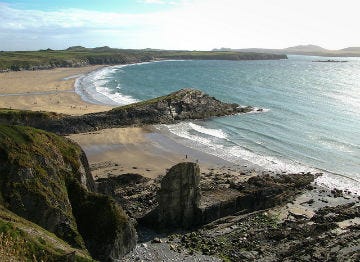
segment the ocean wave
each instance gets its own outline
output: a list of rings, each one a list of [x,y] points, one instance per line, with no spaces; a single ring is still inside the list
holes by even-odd
[[[190,122],[189,125],[191,128],[200,133],[201,133],[212,136],[224,139],[228,138],[227,137],[226,133],[220,129],[212,129],[203,127]]]
[[[360,181],[350,177],[331,172],[327,170],[312,167],[293,160],[288,159],[278,156],[263,155],[253,151],[250,149],[230,141],[222,130],[206,128],[195,124],[191,122],[184,122],[179,124],[169,125],[163,125],[170,133],[182,139],[181,141],[177,141],[189,147],[218,157],[230,162],[237,164],[247,161],[266,170],[269,170],[280,173],[302,173],[300,172],[322,173],[323,175],[317,178],[316,182],[321,185],[330,188],[336,188],[349,191],[355,193],[360,193]],[[193,133],[194,130],[200,134]]]
[[[129,104],[141,101],[131,96],[122,94],[119,90],[121,90],[121,86],[119,84],[116,88],[116,92],[107,87],[108,82],[112,79],[112,74],[122,72],[121,68],[160,62],[179,61],[185,61],[183,60],[161,60],[159,61],[141,62],[137,63],[121,65],[109,66],[102,68],[81,76],[76,79],[75,84],[75,92],[81,96],[84,101],[96,104],[117,106]]]
[[[129,65],[118,65],[116,66],[111,66],[102,68],[89,73],[81,77],[76,79],[75,84],[75,92],[81,96],[84,101],[96,104],[109,105],[116,106],[129,104],[134,103],[139,101],[139,100],[127,95],[120,93],[121,86],[118,85],[115,92],[106,86],[111,79],[111,74],[115,73],[121,68]]]
[[[254,114],[265,113],[270,111],[270,109],[265,108],[253,107],[253,110],[247,113],[250,114]]]
[[[360,194],[360,181],[356,179],[327,171],[328,170],[323,170],[323,175],[317,178],[316,181],[318,184],[326,187],[331,189],[335,188],[343,190],[346,190],[353,193]]]

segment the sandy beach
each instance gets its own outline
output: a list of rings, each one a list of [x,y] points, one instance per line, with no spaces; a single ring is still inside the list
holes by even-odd
[[[211,156],[180,145],[172,141],[167,137],[150,127],[130,127],[126,128],[120,128],[106,129],[95,132],[69,135],[70,139],[80,144],[87,156],[92,170],[94,178],[100,178],[119,175],[129,173],[137,173],[149,178],[155,178],[166,173],[166,170],[177,163],[186,161],[199,162],[202,171],[217,170],[223,172],[236,172],[237,168],[232,164],[214,156]]]
[[[50,70],[27,71],[7,72],[0,74],[0,108],[6,108],[21,109],[39,111],[49,111],[74,115],[79,115],[87,113],[98,112],[108,110],[112,107],[85,103],[74,91],[74,85],[76,77],[102,67],[103,66],[88,66],[77,68],[58,68]]]
[[[203,170],[214,169],[219,170],[228,163],[220,159],[181,146],[163,136],[151,127],[137,128],[130,127],[126,128],[107,129],[96,132],[71,135],[70,138],[80,144],[87,156],[93,172],[94,177],[101,177],[114,176],[127,173],[137,173],[152,178],[165,174],[167,169],[179,162],[186,161],[198,161]],[[74,91],[74,84],[77,77],[102,67],[103,66],[90,66],[78,68],[59,68],[48,70],[8,72],[0,74],[0,108],[23,109],[37,111],[49,111],[73,115],[77,115],[108,110],[113,107],[90,104],[84,101]],[[231,172],[231,168],[226,168],[227,172]]]

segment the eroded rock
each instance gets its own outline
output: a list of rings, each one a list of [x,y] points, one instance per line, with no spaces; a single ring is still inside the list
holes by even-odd
[[[199,165],[195,163],[186,162],[184,163],[180,163],[172,167],[164,177],[161,182],[161,187],[158,193],[158,200],[159,206],[157,210],[158,214],[158,218],[157,219],[159,224],[164,227],[175,227],[188,228],[194,225],[196,221],[196,217],[199,213],[200,193],[200,170]]]

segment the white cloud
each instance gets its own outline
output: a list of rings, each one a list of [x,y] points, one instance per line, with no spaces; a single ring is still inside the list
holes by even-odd
[[[360,24],[360,18],[357,13],[358,0],[349,0],[337,1],[319,0],[315,1],[309,0],[296,1],[280,0],[192,0],[183,0],[168,10],[154,13],[134,14],[89,11],[77,9],[72,9],[53,11],[19,10],[0,3],[0,49],[35,49],[48,47],[55,48],[62,48],[76,44],[87,46],[107,45],[126,48],[144,48],[148,47],[174,49],[211,49],[217,47],[231,47],[235,48],[250,47],[265,47],[276,48],[309,43],[318,44],[328,48],[340,48],[352,45],[360,45],[360,35],[354,32],[354,28]],[[174,1],[156,0],[143,0],[150,4],[172,3]]]
[[[166,1],[160,0],[143,0],[139,2],[141,2],[147,4],[166,4]]]

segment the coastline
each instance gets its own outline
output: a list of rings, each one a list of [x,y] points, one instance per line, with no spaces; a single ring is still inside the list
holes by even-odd
[[[166,173],[166,169],[179,162],[186,161],[198,161],[201,167],[206,171],[213,170],[232,172],[238,172],[239,165],[224,160],[216,156],[187,147],[178,143],[163,132],[152,126],[138,128],[134,127],[109,129],[82,134],[72,135],[69,137],[79,143],[86,153],[93,170],[94,177],[102,177],[108,174],[133,173],[139,173],[145,176],[153,178]],[[58,68],[46,70],[9,72],[2,73],[0,80],[0,108],[7,108],[38,111],[49,111],[73,115],[79,115],[104,111],[113,108],[100,102],[92,103],[83,98],[76,90],[76,82],[83,77],[103,69],[105,66],[91,66],[76,68]],[[243,164],[250,168],[251,164]]]
[[[86,153],[95,179],[111,177],[129,173],[135,173],[150,178],[154,179],[165,174],[170,167],[180,162],[198,162],[203,172],[219,172],[231,174],[238,174],[241,170],[248,174],[255,173],[260,170],[254,166],[245,163],[241,165],[232,163],[215,156],[181,145],[156,129],[150,126],[144,127],[132,127],[105,129],[95,132],[76,134],[70,135],[67,137],[78,143]]]
[[[74,85],[76,80],[79,76],[83,75],[103,67],[104,66],[87,66],[89,67],[69,68],[58,68],[47,70],[27,71],[5,72],[0,75],[0,108],[7,108],[38,111],[49,111],[73,115],[80,115],[90,113],[105,111],[111,109],[111,106],[90,104],[82,100],[80,96],[76,93]]]
[[[112,178],[127,174],[138,174],[150,179],[149,184],[156,185],[169,168],[180,162],[199,162],[202,182],[205,182],[205,196],[207,190],[211,191],[215,187],[215,200],[210,197],[206,200],[209,202],[226,199],[233,182],[244,182],[253,176],[275,175],[279,172],[267,171],[244,160],[236,164],[227,161],[211,154],[187,146],[174,139],[176,135],[156,126],[145,126],[141,127],[132,127],[105,129],[93,132],[70,135],[68,137],[79,144],[87,156],[92,175],[97,183],[102,179]],[[298,194],[295,199],[262,211],[262,217],[276,218],[276,225],[286,225],[290,220],[296,227],[306,221],[313,223],[311,220],[319,209],[329,206],[337,206],[346,204],[359,205],[360,197],[352,195],[348,192],[329,188],[324,188],[315,182]],[[158,258],[172,258],[183,257],[193,260],[202,253],[188,253],[187,249],[180,244],[185,236],[180,239],[149,234],[141,228],[136,229],[141,238],[135,249],[125,257],[123,261],[131,261],[145,259],[149,257]],[[228,236],[226,232],[234,232],[238,234],[243,234],[238,229],[239,225],[236,220],[243,218],[239,212],[218,221],[212,229],[217,231],[211,236],[211,229],[207,228],[190,233],[206,240],[210,237],[225,235],[219,242],[212,242],[219,246]],[[25,93],[3,96],[7,98],[47,97],[50,95],[71,94],[82,100],[74,91],[68,91],[64,85],[64,90],[59,90],[54,94],[52,90],[46,89],[35,90],[27,89],[29,93]],[[137,212],[145,212],[137,204],[147,202],[148,198],[139,198],[136,190],[142,189],[139,185],[135,185],[131,194],[118,193],[117,202],[121,197],[134,202]],[[44,102],[45,111],[57,106],[55,112],[62,112],[63,108],[58,104],[52,105],[47,98]],[[344,230],[352,230],[351,226],[360,224],[358,220],[343,220]],[[257,233],[270,231],[266,228],[258,231],[256,222],[251,221],[250,225]],[[65,77],[65,81],[74,83],[79,75],[70,75]],[[90,110],[100,106],[81,101]],[[206,259],[215,259],[210,261],[220,261],[216,256],[200,257]],[[264,188],[264,192],[271,190],[276,190],[276,187]],[[250,242],[250,237],[246,234],[243,238]],[[307,243],[308,239],[315,236],[310,235],[303,243]],[[77,110],[78,114],[83,114],[82,110]],[[150,199],[152,203],[156,203],[156,199]],[[249,213],[249,216],[253,216],[258,214]],[[203,251],[203,254],[214,255],[209,253]],[[30,105],[29,109],[36,110]],[[198,232],[205,232],[203,236]]]
[[[206,169],[215,168],[220,170],[222,166],[227,166],[240,172],[247,168],[261,172],[265,169],[241,158],[237,158],[236,163],[224,160],[209,152],[205,152],[188,147],[175,139],[176,135],[166,131],[162,128],[147,127],[142,130],[144,138],[142,142],[138,141],[130,143],[126,141],[118,142],[114,145],[105,140],[100,144],[88,145],[80,143],[80,145],[86,147],[85,151],[88,156],[97,176],[103,176],[109,165],[118,172],[140,172],[139,167],[148,162],[155,163],[143,168],[141,174],[152,178],[165,173],[166,169],[178,162],[187,161],[186,155],[190,156],[187,160],[192,161],[200,160]],[[60,68],[48,70],[12,72],[3,73],[0,82],[0,107],[58,112],[73,115],[79,115],[109,110],[113,107],[100,102],[94,103],[88,101],[76,91],[76,82],[85,77],[104,69],[103,65],[77,68]],[[326,185],[329,178],[325,175],[319,179],[319,184]],[[119,167],[118,159],[122,159],[125,163],[123,167],[115,168],[115,162]],[[133,63],[135,64],[120,65],[106,68],[112,69],[118,67],[128,66],[141,63]],[[127,133],[129,138],[135,129],[129,128],[133,131],[120,131]],[[89,141],[93,139],[92,132],[86,135]],[[328,188],[338,188],[334,181]],[[95,152],[101,152],[102,157],[97,156]],[[146,143],[146,151],[142,147]],[[110,159],[105,163],[106,156]],[[271,169],[267,172],[276,172]],[[324,169],[317,172],[326,172]],[[100,132],[103,136],[107,134]],[[144,139],[148,142],[143,143]]]

